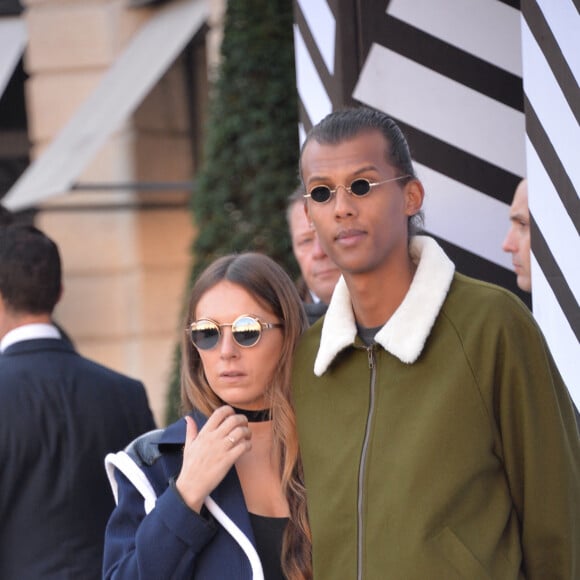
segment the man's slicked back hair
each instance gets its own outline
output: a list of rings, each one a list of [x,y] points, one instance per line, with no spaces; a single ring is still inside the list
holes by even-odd
[[[321,144],[335,145],[351,139],[366,131],[380,131],[387,143],[387,160],[392,165],[403,175],[410,175],[410,179],[416,177],[407,140],[395,121],[383,112],[365,107],[342,109],[329,114],[310,130],[302,146],[302,153],[307,143],[313,140]]]

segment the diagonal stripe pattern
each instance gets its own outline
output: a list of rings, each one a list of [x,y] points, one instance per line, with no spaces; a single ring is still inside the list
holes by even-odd
[[[532,234],[534,311],[575,400],[580,405],[580,372],[569,363],[580,358],[578,307],[580,288],[580,236],[580,128],[580,90],[579,0],[404,0],[352,2],[341,0],[295,0],[295,41],[301,142],[309,128],[334,109],[361,103],[383,110],[395,118],[409,139],[417,170],[426,187],[426,230],[441,243],[461,272],[506,286],[530,305],[530,297],[517,288],[509,256],[500,248],[508,226],[508,211],[515,188],[522,176],[528,176],[533,224]]]

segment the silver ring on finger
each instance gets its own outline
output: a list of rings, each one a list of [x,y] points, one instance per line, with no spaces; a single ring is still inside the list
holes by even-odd
[[[231,444],[231,448],[233,448],[235,446],[236,442],[235,438],[231,435],[229,435],[228,434],[227,439]]]

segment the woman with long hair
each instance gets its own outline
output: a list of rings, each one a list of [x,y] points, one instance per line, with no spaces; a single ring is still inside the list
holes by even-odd
[[[106,466],[118,505],[110,518],[105,539],[104,578],[117,579],[235,579],[299,580],[312,578],[310,536],[294,415],[291,403],[291,364],[296,344],[307,323],[300,298],[288,274],[270,258],[255,252],[220,257],[201,274],[192,289],[187,310],[183,342],[181,399],[185,417],[167,428],[143,435],[122,452],[107,456]]]

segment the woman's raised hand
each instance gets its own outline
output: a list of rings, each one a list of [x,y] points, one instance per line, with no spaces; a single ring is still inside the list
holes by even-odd
[[[186,416],[185,420],[187,424],[182,468],[176,480],[176,487],[183,500],[190,508],[199,513],[205,499],[224,477],[240,456],[251,449],[251,432],[248,426],[248,419],[243,415],[237,415],[230,406],[222,406],[214,411],[202,429],[198,432],[196,424],[191,417]]]

